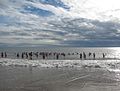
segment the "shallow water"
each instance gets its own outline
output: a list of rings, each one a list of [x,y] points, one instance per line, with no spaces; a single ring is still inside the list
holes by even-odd
[[[120,85],[119,81],[120,75],[119,73],[110,72],[105,69],[99,68],[61,68],[38,68],[32,67],[34,68],[24,67],[6,66],[0,66],[0,91],[120,91]]]
[[[104,68],[104,62],[101,62],[102,60],[97,60],[102,64],[101,68],[97,67],[77,67],[69,68],[71,67],[51,68],[44,68],[37,66],[39,67],[20,67],[12,65],[10,66],[0,66],[0,91],[120,91],[120,71],[108,71],[108,69],[106,69],[106,65],[107,65],[107,68],[114,69],[114,67],[118,69],[119,70],[120,68],[119,64],[115,63],[108,64],[107,63]],[[103,56],[100,54],[105,53],[107,53],[107,57],[110,58],[120,58],[120,48],[0,48],[0,52],[7,52],[8,54],[8,58],[15,58],[15,53],[20,52],[20,53],[23,52],[27,51],[28,52],[32,51],[35,52],[58,52],[71,53],[75,53],[75,55],[66,56],[65,60],[66,59],[75,59],[73,60],[79,59],[79,55],[76,55],[76,53],[81,53],[85,52],[88,58],[88,55],[87,55],[89,52],[96,53],[96,58],[100,58]],[[47,58],[49,59],[53,59],[52,56],[51,58]],[[82,60],[82,62],[85,62],[85,60]],[[107,61],[108,60],[103,60],[103,61]]]
[[[2,47],[4,48],[0,48],[0,52],[7,52],[8,56],[8,58],[16,58],[16,53],[20,53],[20,56],[22,52],[46,52],[51,53],[49,52],[55,53],[53,52],[60,53],[64,53],[66,54],[65,58],[62,56],[61,56],[58,58],[63,60],[64,59],[70,60],[69,59],[77,60],[80,59],[80,55],[78,54],[85,52],[87,59],[93,59],[93,55],[92,54],[90,58],[88,55],[89,51],[91,53],[95,53],[96,57],[96,59],[101,58],[103,57],[102,53],[108,54],[105,56],[108,58],[120,58],[120,47],[79,47],[81,48],[77,47],[63,47],[47,48],[31,47],[24,47],[8,48],[10,47],[6,48]],[[52,59],[52,61],[55,57],[54,56],[50,56],[46,59]],[[39,55],[38,59],[42,59],[41,55],[40,57]],[[34,55],[33,59],[36,59]],[[69,52],[71,55],[68,55]],[[75,55],[72,55],[73,54]]]

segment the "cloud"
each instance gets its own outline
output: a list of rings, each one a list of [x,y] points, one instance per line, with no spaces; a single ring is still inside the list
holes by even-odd
[[[118,4],[117,5],[118,1],[114,2],[113,1],[113,0],[108,2],[111,2],[107,5],[108,0],[106,0],[106,1],[102,8],[101,5],[103,4],[103,0],[102,1],[98,0],[97,2],[94,0],[60,0],[21,0],[23,1],[17,0],[1,0],[0,3],[0,45],[8,45],[6,44],[15,45],[29,45],[27,44],[34,45],[43,45],[72,46],[96,46],[100,45],[96,43],[101,43],[100,46],[119,46],[119,42],[120,32],[120,19],[119,15],[120,11]],[[104,9],[105,5],[109,7]],[[113,5],[114,7],[112,8],[109,6]]]
[[[29,13],[42,16],[44,17],[52,15],[53,15],[55,14],[49,11],[40,9],[29,5],[30,6],[24,6],[24,10],[20,12],[25,13]]]

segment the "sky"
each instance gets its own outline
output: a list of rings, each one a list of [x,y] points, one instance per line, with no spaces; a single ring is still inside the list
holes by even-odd
[[[6,46],[7,47],[15,46],[17,47],[22,46],[22,47],[26,46],[30,46],[34,47],[39,46],[55,46],[82,47],[112,47],[114,46],[119,47],[120,45],[120,0],[0,0],[0,47]]]

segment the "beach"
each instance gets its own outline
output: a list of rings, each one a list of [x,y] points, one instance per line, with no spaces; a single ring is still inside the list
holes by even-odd
[[[7,56],[2,55],[0,59],[0,91],[120,91],[120,65],[119,52],[119,48],[58,48],[54,49],[54,48],[49,49],[49,48],[45,49],[35,48],[4,48],[0,50],[2,52],[1,54],[7,53]],[[25,53],[23,52],[29,53],[27,54],[32,53],[32,59],[28,58],[26,58],[26,54],[24,54],[22,59],[22,53]],[[20,53],[20,57],[16,57],[16,53]],[[38,53],[39,52],[38,58],[36,57],[34,53]],[[104,57],[103,53],[108,55]],[[82,58],[80,58],[80,54],[82,54]],[[59,56],[58,60],[56,57],[59,55]],[[46,57],[44,60],[42,56]],[[62,53],[66,55],[63,57],[65,55],[60,54]],[[47,54],[52,53],[49,55]]]
[[[28,67],[24,67],[4,66],[0,66],[0,91],[119,91],[120,89],[119,77],[119,73],[111,72],[108,71],[104,69],[96,68],[90,68],[92,69],[84,68],[37,68],[33,67],[32,69]]]
[[[0,0],[0,91],[120,91],[120,4],[120,0]]]
[[[119,66],[120,60],[75,60],[32,60],[12,59],[8,59],[2,58],[4,59],[0,59],[0,91],[119,91],[120,89],[120,73]],[[112,66],[114,65],[115,67]]]

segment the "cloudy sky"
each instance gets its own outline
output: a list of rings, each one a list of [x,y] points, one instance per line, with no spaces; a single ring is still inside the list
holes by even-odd
[[[0,0],[0,46],[53,46],[78,46],[76,47],[83,46],[114,46],[120,46],[120,0]]]

